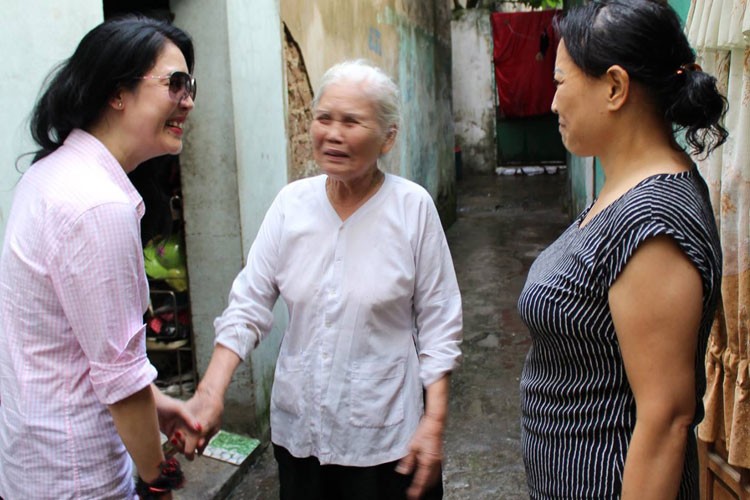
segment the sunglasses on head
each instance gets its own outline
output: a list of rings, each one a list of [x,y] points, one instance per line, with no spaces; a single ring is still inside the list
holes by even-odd
[[[168,75],[158,76],[143,76],[138,78],[143,79],[169,79],[169,92],[171,97],[180,101],[184,99],[189,95],[193,101],[195,100],[197,88],[195,78],[189,74],[181,71],[177,71]]]

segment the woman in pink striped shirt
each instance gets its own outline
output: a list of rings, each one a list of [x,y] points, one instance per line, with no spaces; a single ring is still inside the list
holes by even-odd
[[[194,104],[193,49],[189,36],[175,27],[159,21],[130,17],[99,24],[83,38],[73,56],[62,64],[49,81],[33,111],[31,131],[40,148],[33,163],[18,184],[7,225],[0,264],[0,495],[5,499],[171,498],[170,490],[183,482],[178,462],[164,459],[158,428],[170,436],[177,424],[197,427],[182,403],[161,394],[152,384],[157,372],[146,357],[143,317],[149,297],[139,232],[144,203],[126,175],[141,163],[156,156],[181,152],[183,125]],[[128,453],[136,465],[139,478],[136,488]]]

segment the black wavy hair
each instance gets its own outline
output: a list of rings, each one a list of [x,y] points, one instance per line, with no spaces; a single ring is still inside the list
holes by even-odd
[[[191,74],[194,66],[194,52],[191,38],[182,30],[166,22],[144,17],[132,15],[106,21],[94,28],[84,36],[72,56],[59,65],[48,77],[32,113],[30,127],[33,139],[41,148],[34,153],[34,163],[59,148],[73,129],[87,129],[100,117],[108,101],[118,90],[135,88],[141,82],[138,78],[151,69],[167,41],[174,43],[181,50]]]
[[[695,62],[695,55],[682,29],[680,21],[674,10],[663,0],[595,0],[591,3],[571,9],[557,24],[557,28],[574,63],[590,76],[601,77],[612,65],[618,65],[625,69],[632,80],[641,84],[650,94],[667,122],[685,131],[685,138],[693,154],[708,154],[727,140],[728,132],[721,124],[727,109],[727,101],[718,90],[715,77],[690,66]]]

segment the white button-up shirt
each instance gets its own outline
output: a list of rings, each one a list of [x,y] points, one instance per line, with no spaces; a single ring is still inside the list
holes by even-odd
[[[286,186],[272,203],[249,254],[247,265],[234,281],[225,313],[215,321],[216,341],[244,358],[272,328],[272,307],[280,294],[289,310],[289,323],[282,342],[276,368],[271,405],[272,440],[298,457],[315,456],[323,463],[366,467],[405,457],[408,445],[423,412],[423,389],[458,366],[462,328],[461,299],[449,250],[434,203],[428,193],[414,182],[388,174],[379,191],[343,223],[327,199],[324,176],[301,180]]]
[[[149,385],[157,373],[146,358],[143,314],[148,303],[148,287],[144,272],[139,223],[144,204],[117,161],[97,139],[81,130],[74,130],[58,150],[30,167],[18,184],[6,230],[0,266],[0,495],[6,499],[133,498],[134,490],[130,459],[116,431],[106,405],[118,402]]]

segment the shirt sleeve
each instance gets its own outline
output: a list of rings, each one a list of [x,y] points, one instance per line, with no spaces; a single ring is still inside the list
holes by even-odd
[[[617,236],[608,241],[607,249],[604,255],[605,266],[603,266],[603,282],[605,289],[609,289],[618,278],[636,251],[645,241],[658,236],[669,236],[693,263],[699,269],[706,267],[706,256],[701,253],[700,248],[689,239],[690,235],[679,226],[685,221],[675,221],[673,217],[668,217],[658,213],[652,213],[637,218],[618,232]],[[702,279],[705,285],[705,275]]]
[[[428,195],[427,200],[423,201],[421,228],[415,254],[416,270],[416,278],[414,300],[417,331],[417,345],[420,362],[420,378],[423,386],[427,387],[457,367],[461,358],[460,344],[462,340],[462,306],[460,293],[449,249],[437,211]]]
[[[273,314],[272,309],[279,295],[279,291],[276,279],[279,249],[278,244],[284,220],[280,204],[280,197],[277,198],[267,212],[249,252],[246,265],[234,280],[230,291],[227,309],[213,322],[216,334],[215,343],[223,345],[237,354],[244,361],[248,355],[270,331],[273,325]]]
[[[156,376],[156,371],[147,358],[145,345],[144,298],[147,293],[138,218],[134,207],[126,203],[108,203],[89,209],[74,222],[52,257],[54,271],[52,280],[66,316],[90,366],[90,379],[97,398],[104,404],[115,404],[149,385]]]

